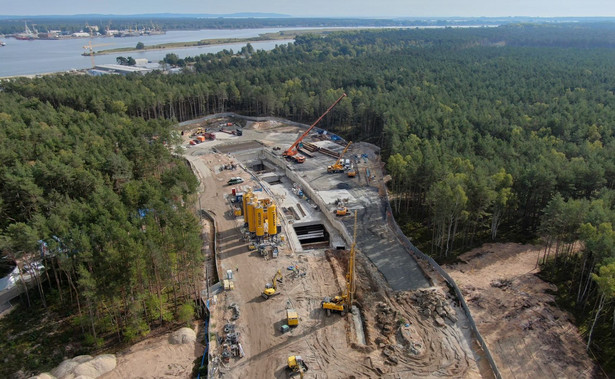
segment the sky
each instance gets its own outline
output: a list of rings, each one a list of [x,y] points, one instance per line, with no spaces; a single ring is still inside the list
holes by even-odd
[[[615,0],[609,0],[225,0],[107,0],[28,0],[24,1],[8,0],[0,0],[0,15],[43,15],[108,14],[190,13],[199,14],[225,14],[243,12],[257,12],[285,14],[295,17],[370,17],[383,18],[406,17],[490,17],[513,16],[548,17],[591,17],[595,16],[608,17],[615,17]]]

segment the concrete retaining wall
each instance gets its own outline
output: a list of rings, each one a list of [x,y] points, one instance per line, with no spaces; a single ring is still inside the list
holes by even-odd
[[[292,181],[298,184],[306,195],[317,205],[324,215],[327,220],[340,234],[348,246],[351,246],[352,242],[352,238],[344,225],[336,217],[332,211],[329,212],[331,205],[325,203],[322,199],[297,172],[291,169],[291,167],[286,160],[275,155],[271,152],[263,148],[263,158],[273,163],[284,171],[284,174]]]
[[[446,280],[449,285],[454,291],[467,318],[472,329],[474,336],[481,346],[493,372],[496,378],[501,379],[501,375],[497,366],[471,315],[469,308],[460,290],[453,279],[430,257],[426,255],[411,243],[401,230],[392,215],[392,211],[387,194],[382,202],[386,210],[388,227],[396,234],[398,239],[415,259],[420,259],[425,261]],[[342,235],[348,246],[352,245],[352,239],[346,227],[336,217],[333,212],[329,212],[331,205],[325,203],[299,174],[290,168],[292,167],[283,159],[264,149],[263,150],[263,158],[267,159],[275,164],[280,168],[284,170],[286,176],[291,180],[301,186],[303,190],[320,208],[327,219],[336,230]]]
[[[437,272],[445,279],[449,286],[453,289],[466,316],[475,337],[483,349],[485,356],[496,378],[501,379],[502,377],[496,364],[472,317],[470,310],[459,288],[450,275],[442,269],[437,262],[425,254],[412,244],[401,230],[395,221],[392,215],[392,209],[386,195],[387,222],[391,230],[397,235],[398,239],[414,257],[425,261]]]

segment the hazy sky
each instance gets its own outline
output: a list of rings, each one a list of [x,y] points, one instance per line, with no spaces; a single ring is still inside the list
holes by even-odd
[[[287,14],[291,16],[372,17],[488,16],[537,16],[541,17],[584,16],[615,16],[615,0],[301,0],[111,0],[0,0],[0,15],[64,15],[94,13],[113,14],[178,13],[221,14],[243,12],[263,12]]]

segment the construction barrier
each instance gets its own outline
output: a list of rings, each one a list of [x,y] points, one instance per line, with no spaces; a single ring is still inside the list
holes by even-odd
[[[204,342],[205,347],[201,362],[201,365],[197,374],[197,379],[201,379],[201,368],[204,367],[205,359],[205,358],[209,356],[209,331],[208,329],[210,318],[209,312],[207,312],[207,315],[204,321],[204,329],[205,333]],[[208,371],[211,366],[208,357]],[[204,377],[213,377],[213,376],[209,374],[209,371],[207,376]]]

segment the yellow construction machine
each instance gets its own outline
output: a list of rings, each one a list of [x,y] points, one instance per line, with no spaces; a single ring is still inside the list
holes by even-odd
[[[278,270],[276,274],[274,276],[272,280],[272,283],[267,283],[261,295],[264,299],[268,299],[270,297],[278,294],[277,289],[277,285],[278,281],[282,282],[282,275],[281,270]]]
[[[355,262],[357,226],[357,212],[355,209],[354,230],[353,241],[349,256],[348,265],[348,269],[346,277],[346,284],[344,292],[340,295],[331,297],[325,297],[321,303],[321,308],[325,310],[328,317],[332,311],[338,312],[343,316],[352,309],[351,308],[356,287],[354,275],[355,271]]]
[[[299,374],[302,379],[304,376],[304,372],[308,372],[308,367],[303,360],[301,356],[295,355],[297,356],[289,356],[287,362],[287,369],[290,370],[289,376],[293,376]]]
[[[327,167],[327,172],[330,173],[339,173],[344,171],[343,158],[349,147],[352,143],[352,141],[350,141],[340,155],[338,159],[334,164]]]
[[[353,178],[351,177],[356,177],[357,171],[356,166],[353,164],[350,168],[348,172],[347,171],[347,176]]]
[[[299,320],[298,313],[293,309],[288,309],[286,310],[287,316],[287,325],[290,326],[298,326],[299,324]]]
[[[344,206],[338,206],[335,212],[336,214],[336,216],[344,216],[348,214],[349,212],[348,208]]]

